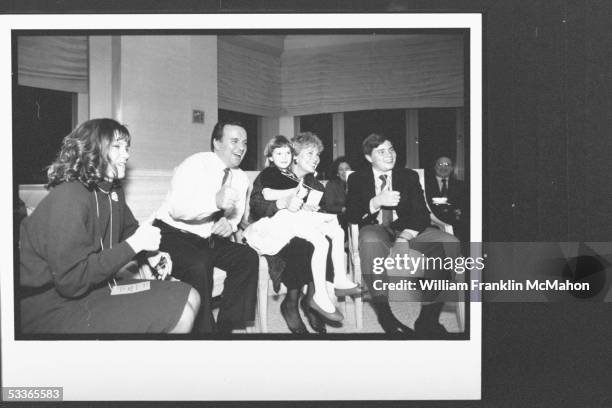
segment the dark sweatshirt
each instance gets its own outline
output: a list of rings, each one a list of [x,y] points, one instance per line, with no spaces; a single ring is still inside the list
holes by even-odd
[[[134,250],[124,241],[137,230],[138,224],[125,202],[124,191],[119,187],[112,187],[108,184],[100,185],[106,193],[97,188],[91,191],[78,181],[63,183],[53,188],[37,207],[35,211],[22,222],[20,234],[20,286],[30,289],[34,288],[53,287],[64,297],[71,298],[83,296],[96,286],[113,277],[116,272],[134,257]],[[110,224],[112,209],[112,229]]]

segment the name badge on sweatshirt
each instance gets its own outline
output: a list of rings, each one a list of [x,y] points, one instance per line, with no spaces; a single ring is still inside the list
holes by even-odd
[[[135,293],[150,290],[150,281],[144,281],[136,283],[124,285],[116,285],[111,287],[111,295],[119,295]]]

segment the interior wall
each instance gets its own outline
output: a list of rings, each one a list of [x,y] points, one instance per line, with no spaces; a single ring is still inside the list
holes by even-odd
[[[133,136],[130,162],[133,169],[146,169],[165,170],[172,169],[186,157],[196,152],[210,150],[210,135],[217,120],[217,43],[216,36],[122,36],[121,41],[121,121],[127,125]],[[205,115],[204,124],[192,123],[192,109],[204,111]]]
[[[111,36],[89,36],[89,43],[89,115],[89,119],[107,117],[112,117],[112,76],[113,72],[111,49]]]

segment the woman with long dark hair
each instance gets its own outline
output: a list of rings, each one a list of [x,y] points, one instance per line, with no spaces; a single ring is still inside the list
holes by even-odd
[[[138,254],[158,250],[160,238],[159,229],[147,224],[139,226],[126,203],[120,180],[125,177],[126,164],[129,157],[130,134],[124,126],[111,119],[94,119],[83,123],[66,136],[56,160],[48,168],[48,187],[50,191],[31,215],[22,221],[20,236],[20,320],[22,333],[186,333],[190,331],[199,306],[199,294],[188,285],[180,282],[127,280],[117,282],[115,278],[118,271]],[[158,266],[162,277],[170,273],[171,262],[166,253]]]

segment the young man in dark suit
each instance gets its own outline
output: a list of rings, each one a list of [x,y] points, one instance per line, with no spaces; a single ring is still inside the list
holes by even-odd
[[[449,157],[441,156],[435,162],[432,171],[425,171],[425,187],[426,197],[429,207],[435,216],[444,222],[453,226],[454,235],[462,242],[467,242],[468,238],[466,204],[466,193],[463,181],[457,179],[453,173],[453,162]]]
[[[359,225],[359,249],[362,272],[372,296],[372,303],[379,322],[386,333],[402,334],[408,337],[433,338],[445,335],[447,330],[438,321],[443,304],[432,299],[438,294],[430,291],[421,292],[422,308],[413,330],[398,320],[390,309],[388,286],[383,284],[389,281],[388,271],[380,265],[381,258],[407,255],[412,258],[427,257],[459,257],[458,239],[430,226],[430,218],[417,172],[404,168],[395,168],[397,155],[391,142],[382,135],[372,134],[365,139],[362,146],[365,157],[371,163],[371,167],[354,173],[348,178],[347,221]],[[409,270],[401,271],[408,279],[420,276],[429,279],[450,279],[450,270],[440,270],[425,269],[414,275]]]

